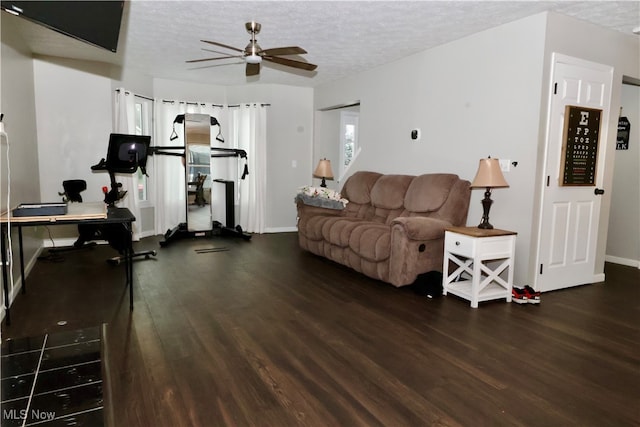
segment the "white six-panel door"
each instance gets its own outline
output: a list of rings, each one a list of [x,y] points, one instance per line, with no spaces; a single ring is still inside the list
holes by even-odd
[[[602,195],[596,194],[596,189],[602,190],[605,151],[607,143],[606,139],[610,106],[613,68],[560,55],[554,54],[551,86],[550,113],[548,119],[548,129],[541,212],[540,234],[535,289],[544,292],[598,281],[595,272],[595,262]],[[563,134],[565,119],[565,107],[568,105],[601,110],[595,185],[567,186],[561,185]]]

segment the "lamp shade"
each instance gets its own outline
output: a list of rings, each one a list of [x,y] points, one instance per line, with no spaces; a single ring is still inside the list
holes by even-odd
[[[484,158],[479,160],[479,165],[477,173],[471,185],[472,188],[500,188],[509,187],[509,185],[506,181],[502,173],[498,159],[490,158]]]
[[[318,178],[324,178],[333,179],[334,177],[331,166],[330,161],[325,158],[320,160],[314,172],[314,176]]]

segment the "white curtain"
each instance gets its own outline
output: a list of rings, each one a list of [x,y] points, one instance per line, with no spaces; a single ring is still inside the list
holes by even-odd
[[[249,174],[242,180],[237,178],[239,195],[240,224],[244,231],[252,233],[263,233],[265,229],[266,197],[266,148],[267,142],[266,133],[267,111],[266,106],[259,104],[243,105],[231,109],[230,120],[230,139],[236,143],[238,148],[245,150],[248,155],[248,165]],[[241,177],[244,164],[240,161],[238,173]]]
[[[119,88],[115,91],[113,132],[124,134],[135,134],[135,109],[134,94],[127,91],[123,88]],[[137,174],[116,174],[116,182],[122,183],[122,188],[127,191],[127,195],[119,202],[119,206],[128,208],[138,220],[140,217],[140,211],[137,194]],[[140,228],[139,223],[134,221],[133,224],[133,240],[140,240]]]
[[[185,168],[182,157],[162,155],[154,155],[154,163],[153,174],[150,186],[154,187],[153,196],[155,211],[155,230],[157,234],[163,234],[181,224],[186,222]],[[211,131],[211,145],[223,147],[227,144],[216,141],[219,130],[222,138],[226,140],[225,129],[227,120],[226,109],[209,102],[195,103],[179,101],[173,101],[155,100],[155,133],[154,146],[179,146],[184,147],[184,123],[174,123],[176,116],[183,114],[207,114],[217,119],[222,127],[212,126]],[[212,192],[212,203],[214,207],[223,204],[223,199],[218,200],[213,187]],[[220,176],[215,169],[216,160],[212,172],[212,178],[227,178],[224,176]],[[173,151],[177,153],[182,151]]]

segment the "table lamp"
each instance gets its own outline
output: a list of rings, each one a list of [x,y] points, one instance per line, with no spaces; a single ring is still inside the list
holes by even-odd
[[[482,221],[477,227],[481,229],[493,229],[493,226],[489,222],[489,214],[490,208],[493,202],[490,197],[492,188],[504,188],[509,186],[502,173],[498,159],[489,158],[484,159],[480,159],[477,173],[471,185],[471,188],[485,188],[486,190],[482,201],[483,211]]]
[[[316,178],[322,178],[321,187],[326,187],[326,183],[325,179],[334,179],[333,173],[331,167],[330,161],[325,158],[320,160],[313,174]]]

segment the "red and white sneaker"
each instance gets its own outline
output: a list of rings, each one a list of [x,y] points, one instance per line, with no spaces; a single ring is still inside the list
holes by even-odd
[[[512,287],[512,302],[519,304],[527,304],[528,302],[528,298],[524,290],[520,288]]]
[[[538,304],[541,302],[541,294],[539,291],[535,291],[531,286],[527,285],[524,288],[524,292],[527,298],[527,302],[529,303]]]

